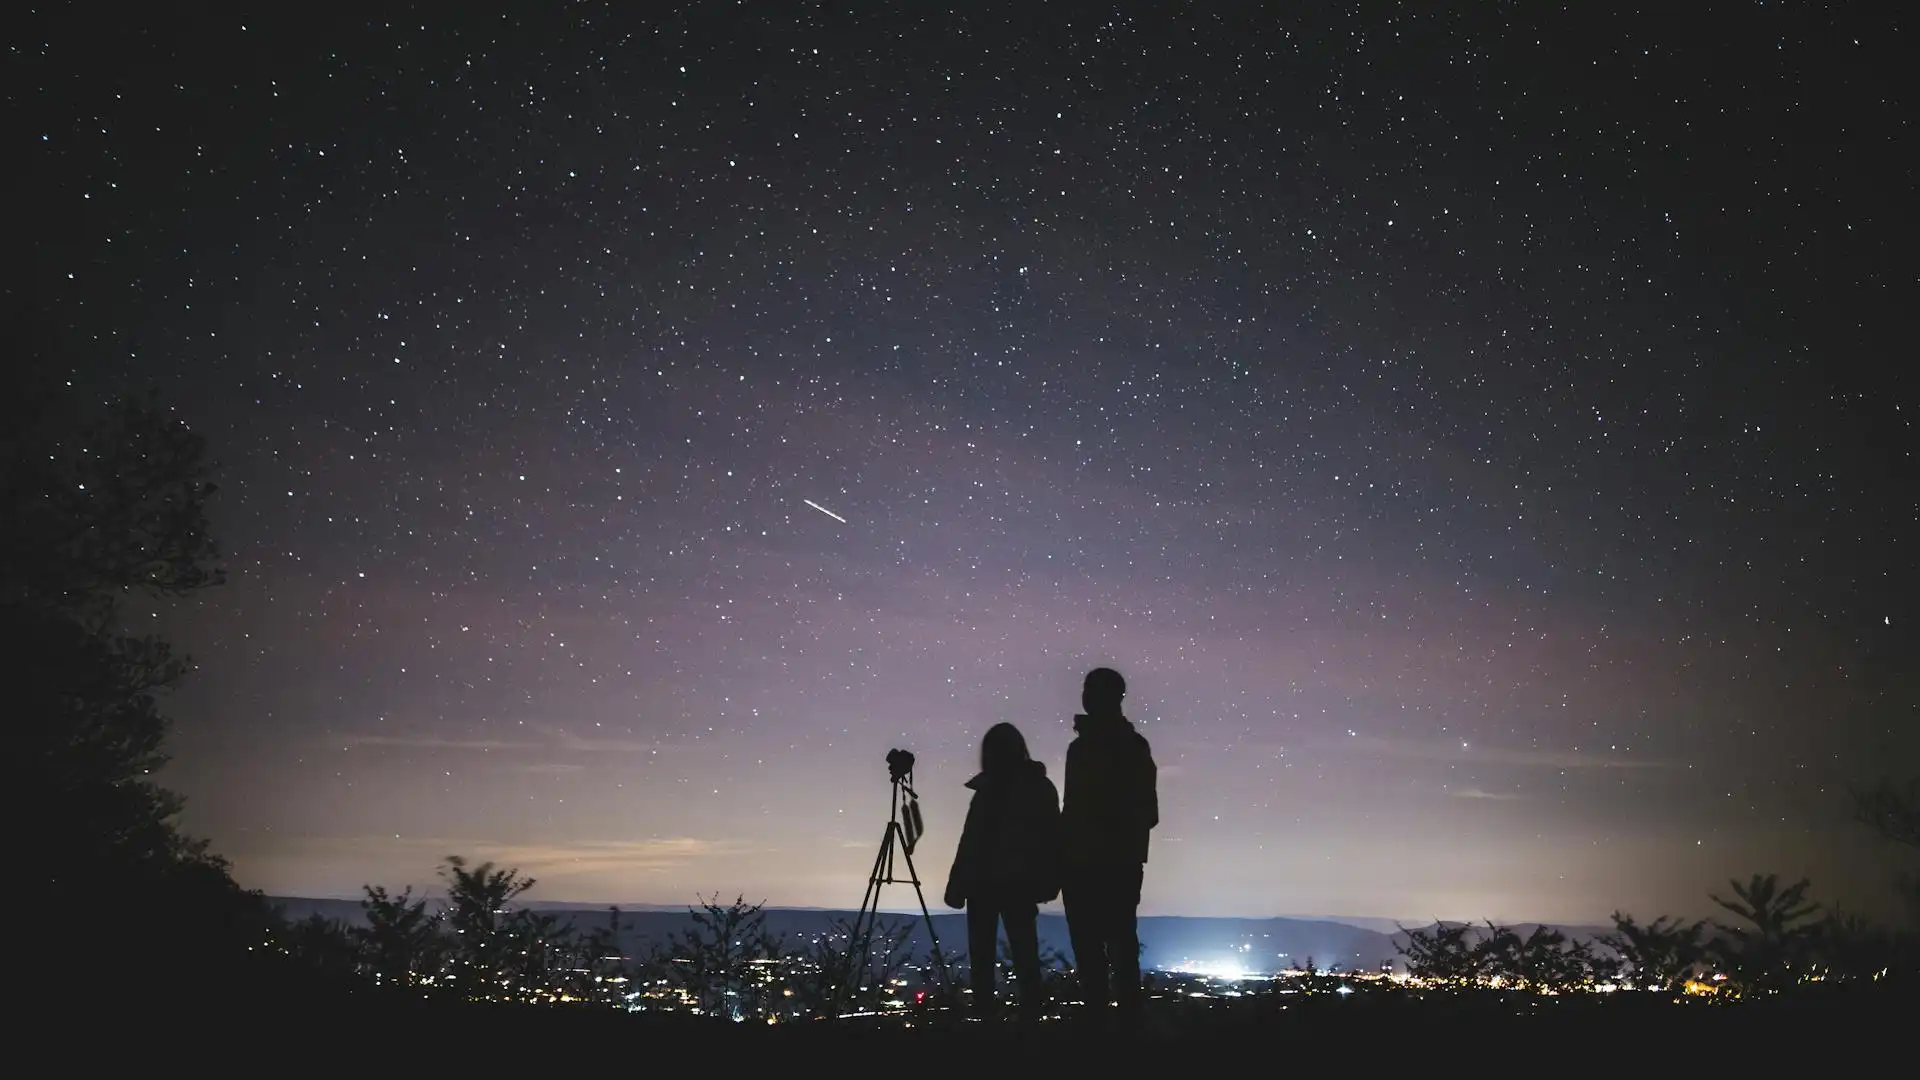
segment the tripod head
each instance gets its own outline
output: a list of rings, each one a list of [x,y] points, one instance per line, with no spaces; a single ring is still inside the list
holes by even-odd
[[[894,788],[890,821],[897,822],[906,853],[910,856],[920,836],[924,831],[924,824],[917,797],[912,786],[912,772],[916,761],[912,752],[896,748],[889,751],[886,757],[891,782]]]

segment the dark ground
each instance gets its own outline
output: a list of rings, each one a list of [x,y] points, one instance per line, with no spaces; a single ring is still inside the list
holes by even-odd
[[[996,1074],[1029,1075],[1090,1067],[1141,1076],[1141,1070],[1349,1068],[1462,1072],[1608,1074],[1761,1066],[1771,1074],[1796,1061],[1825,1069],[1857,1063],[1903,1073],[1911,1067],[1919,1008],[1887,995],[1833,995],[1742,1005],[1618,998],[1501,1000],[1497,995],[1435,999],[1393,994],[1246,999],[1232,1003],[1155,999],[1140,1030],[1122,1032],[1083,1021],[1053,1020],[1028,1029],[1014,1023],[958,1023],[938,1014],[918,1028],[892,1023],[729,1024],[690,1017],[544,1007],[489,1007],[306,1000],[263,993],[222,1001],[157,1001],[103,1045],[83,1047],[95,1064],[123,1049],[144,1048],[193,1069],[213,1055],[214,1071],[294,1070],[304,1076],[353,1069],[474,1067],[643,1072],[655,1064],[721,1071],[909,1071],[937,1074],[988,1067]],[[137,1037],[149,1025],[155,1039]]]

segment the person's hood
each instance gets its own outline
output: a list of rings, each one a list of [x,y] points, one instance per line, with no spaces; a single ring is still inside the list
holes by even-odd
[[[1077,735],[1097,736],[1134,733],[1134,726],[1124,715],[1096,716],[1085,714],[1077,714],[1074,719],[1074,730]]]
[[[986,788],[1012,782],[1027,781],[1046,778],[1046,768],[1043,762],[1030,760],[1016,768],[1007,770],[1005,774],[993,774],[983,771],[977,774],[965,783],[965,787],[978,791]]]

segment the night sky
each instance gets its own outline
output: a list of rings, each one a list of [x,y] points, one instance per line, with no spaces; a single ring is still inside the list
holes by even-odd
[[[990,6],[713,4],[691,15],[573,5],[520,15],[385,8],[375,20],[113,22],[94,12],[17,16],[8,45],[15,315],[82,396],[149,386],[211,440],[228,585],[135,618],[176,638],[200,668],[167,705],[178,722],[169,781],[244,884],[278,894],[355,895],[362,882],[427,885],[447,852],[521,866],[548,900],[678,903],[716,892],[785,905],[856,906],[887,814],[886,750],[914,749],[929,828],[919,859],[937,899],[983,731],[1010,719],[1058,777],[1085,669],[1110,663],[1130,679],[1129,711],[1156,749],[1163,813],[1144,892],[1147,912],[1584,920],[1698,910],[1730,875],[1777,869],[1870,913],[1891,899],[1844,788],[1920,761],[1915,679],[1916,513],[1911,45],[1891,8],[1744,3],[1689,17],[1564,14],[1546,5],[1485,3],[1462,15],[1315,6],[1310,17]]]

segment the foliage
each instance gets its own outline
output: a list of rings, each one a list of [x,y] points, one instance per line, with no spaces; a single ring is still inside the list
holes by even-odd
[[[224,862],[176,828],[181,799],[157,784],[169,726],[158,699],[188,672],[189,662],[157,637],[124,633],[125,602],[132,597],[173,597],[197,591],[222,580],[205,510],[212,493],[203,439],[153,403],[126,399],[97,410],[28,371],[0,399],[0,678],[8,685],[12,782],[23,805],[34,808],[35,828],[16,831],[16,854],[29,870],[34,901],[82,923],[115,922],[122,933],[140,937],[178,977],[244,959],[246,948],[262,940],[269,914],[260,898],[235,885]],[[101,957],[80,956],[65,944],[58,971],[84,972],[116,947],[111,940],[88,941],[80,948],[101,950]]]
[[[1474,945],[1480,971],[1502,986],[1534,991],[1558,992],[1577,988],[1590,980],[1595,959],[1585,943],[1570,940],[1563,932],[1541,925],[1523,938],[1513,929],[1488,922],[1488,933]]]
[[[1337,965],[1330,968],[1322,968],[1318,966],[1314,957],[1308,956],[1298,964],[1295,970],[1297,974],[1289,981],[1290,988],[1312,994],[1337,992],[1344,988],[1351,989],[1351,972],[1342,972]]]
[[[1892,844],[1920,852],[1920,774],[1909,779],[1903,787],[1890,780],[1884,780],[1872,788],[1857,788],[1852,792],[1856,818]],[[1920,931],[1920,874],[1909,869],[1895,873],[1894,887],[1907,905],[1911,930]]]
[[[1737,988],[1745,992],[1763,992],[1777,989],[1797,978],[1796,969],[1805,968],[1820,925],[1810,920],[1822,909],[1820,904],[1805,899],[1812,883],[1804,878],[1782,889],[1777,874],[1755,874],[1746,882],[1730,881],[1736,899],[1729,900],[1710,893],[1710,900],[1741,919],[1737,924],[1715,924],[1721,935],[1712,946],[1717,957],[1737,981]]]
[[[1066,997],[1073,986],[1071,961],[1064,952],[1056,948],[1043,946],[1039,951],[1041,982],[1041,999],[1056,1000]],[[1009,943],[1002,937],[998,942],[997,959],[1002,977],[996,981],[996,987],[1004,994],[1018,995],[1018,977]]]
[[[364,925],[349,927],[318,917],[280,926],[275,938],[281,952],[314,971],[330,974],[349,971],[362,987],[456,1000],[525,1004],[566,1002],[624,1006],[630,974],[617,946],[619,909],[613,909],[610,926],[586,932],[551,915],[511,905],[535,883],[512,869],[497,869],[485,863],[472,867],[460,856],[448,856],[440,871],[449,888],[446,902],[436,909],[408,890],[396,895],[379,886],[365,886],[361,907]]]
[[[87,416],[74,402],[44,390],[7,395],[6,424],[0,426],[0,505],[7,507],[7,527],[0,535],[0,601],[64,615],[94,632],[105,632],[129,592],[177,597],[223,581],[216,545],[211,537],[204,507],[217,488],[208,479],[204,440],[151,401],[119,400],[100,415]]]
[[[1858,789],[1854,793],[1856,817],[1890,842],[1920,850],[1920,775],[1908,780],[1903,788],[1892,781],[1883,781],[1871,788]]]
[[[1484,985],[1542,992],[1562,992],[1580,987],[1591,981],[1597,961],[1589,945],[1569,939],[1563,932],[1542,925],[1523,937],[1515,929],[1487,922],[1484,931],[1469,925],[1438,923],[1424,930],[1401,930],[1404,939],[1397,943],[1409,975],[1431,986],[1453,989]]]
[[[700,1014],[738,1020],[765,1015],[767,1003],[775,990],[775,970],[782,953],[782,942],[765,929],[765,915],[761,905],[748,903],[741,897],[724,906],[716,896],[689,910],[692,928],[671,936],[658,957],[671,983],[681,990]]]
[[[844,980],[848,952],[833,944],[837,936],[851,937],[851,923],[843,918],[831,922],[827,932],[808,939],[803,945],[788,954],[791,971],[787,990],[791,995],[790,1007],[793,1015],[820,1018],[832,1016],[844,1005],[855,1007],[851,1000],[843,1000],[839,992]]]
[[[1872,981],[1889,972],[1890,964],[1900,955],[1902,943],[1896,934],[1875,926],[1856,915],[1836,910],[1829,913],[1814,929],[1813,937],[1817,942],[1817,957],[1813,969],[1817,977],[1843,982]]]
[[[1614,931],[1589,946],[1547,926],[1525,934],[1489,922],[1484,928],[1443,924],[1404,933],[1399,946],[1409,974],[1430,986],[1456,989],[1482,985],[1556,994],[1610,980],[1644,991],[1673,993],[1711,972],[1728,996],[1760,996],[1818,984],[1877,983],[1901,972],[1910,954],[1904,939],[1848,914],[1821,915],[1823,906],[1806,898],[1811,886],[1806,879],[1782,886],[1777,875],[1755,874],[1749,880],[1732,882],[1733,899],[1709,897],[1741,921],[1732,925],[1661,917],[1644,925],[1622,912],[1613,913]]]
[[[622,938],[622,911],[617,905],[608,909],[607,925],[595,927],[577,940],[585,986],[583,997],[623,1006],[626,995],[645,965],[633,963],[625,954]]]
[[[910,947],[914,926],[910,921],[880,921],[876,915],[864,940],[855,940],[852,924],[845,924],[848,944],[844,961],[847,1003],[857,1009],[877,1009],[889,997],[892,984],[901,977],[911,956]]]
[[[1409,974],[1427,984],[1447,988],[1463,988],[1476,984],[1484,973],[1482,963],[1484,958],[1476,947],[1473,927],[1467,924],[1447,924],[1436,920],[1434,925],[1424,930],[1410,930],[1400,927],[1404,940],[1396,943]]]
[[[910,957],[911,922],[877,921],[864,959],[856,954],[859,946],[854,919],[838,918],[831,921],[825,933],[808,939],[804,945],[783,957],[787,975],[787,991],[792,995],[782,1013],[795,1017],[828,1017],[847,1012],[878,1010],[886,999],[889,985],[902,974]]]
[[[901,978],[911,957],[911,943],[915,923],[903,920],[881,921],[876,916],[872,924],[870,937],[865,941],[864,956],[856,953],[863,943],[852,938],[852,925],[842,923],[848,934],[848,950],[843,959],[851,1002],[862,1007],[873,1007],[889,996],[889,987]]]
[[[1073,962],[1069,955],[1061,949],[1043,946],[1040,951],[1040,962],[1045,996],[1052,1000],[1059,1000],[1067,995],[1070,989],[1076,986]],[[1144,942],[1141,949],[1144,953]]]
[[[1613,979],[1646,990],[1673,991],[1682,986],[1706,959],[1704,939],[1706,924],[1703,919],[1688,923],[1664,915],[1643,926],[1630,916],[1616,911],[1611,915],[1616,931],[1601,938],[1599,943],[1614,953]]]
[[[360,961],[376,980],[387,985],[408,987],[425,985],[442,971],[450,951],[437,916],[428,911],[425,898],[414,898],[410,889],[395,897],[382,887],[367,885],[361,907],[367,924],[350,932]]]
[[[305,919],[285,925],[279,936],[279,941],[287,953],[299,961],[310,971],[327,977],[338,978],[358,974],[360,970],[360,959],[355,940],[349,928],[340,922],[315,913]]]
[[[451,934],[447,976],[455,992],[464,999],[485,1001],[552,1000],[577,997],[584,944],[570,926],[563,926],[557,917],[510,905],[537,883],[514,869],[497,869],[489,862],[470,867],[464,858],[452,854],[445,859],[439,872],[448,889],[444,921]]]

